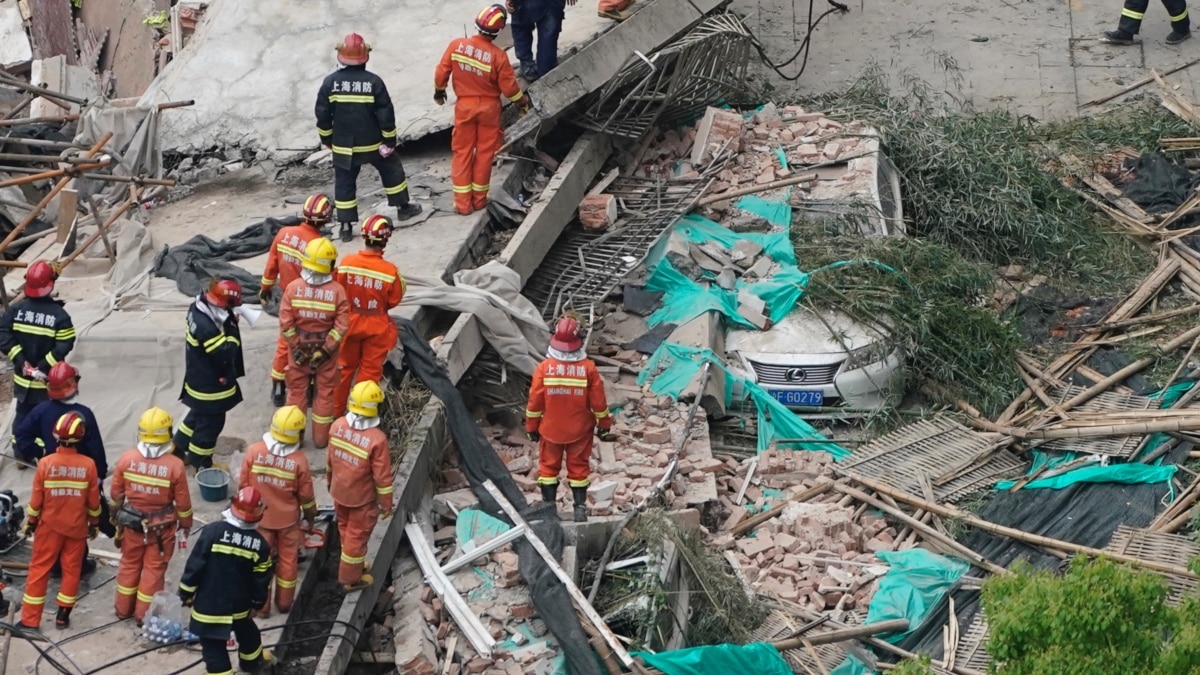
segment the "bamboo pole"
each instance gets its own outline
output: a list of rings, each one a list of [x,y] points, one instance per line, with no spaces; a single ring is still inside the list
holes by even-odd
[[[1155,81],[1155,77],[1153,74],[1142,78],[1110,94],[1090,100],[1078,106],[1083,108],[1101,104],[1131,92]],[[1200,61],[1200,59],[1194,59],[1185,63],[1161,72],[1161,76],[1165,77],[1190,67]]]
[[[1096,324],[1082,327],[1085,332],[1095,332],[1129,327],[1146,323],[1152,323],[1184,315],[1200,312],[1200,304],[1196,304],[1187,307],[1140,316],[1126,320],[1104,324]]]
[[[78,120],[81,115],[72,113],[70,114],[32,118],[20,118],[4,120],[0,120],[0,127],[19,126],[27,124],[46,124],[63,123]]]
[[[861,502],[869,504],[896,518],[915,531],[919,532],[928,540],[978,566],[994,574],[1003,575],[1010,573],[1006,569],[931,527],[901,511],[898,507],[893,508],[882,501],[861,491],[841,483],[835,483],[834,489]],[[937,515],[933,510],[925,509],[927,513]],[[887,494],[876,489],[880,495]]]
[[[763,184],[735,190],[703,198],[697,202],[697,206],[704,206],[721,201],[756,193],[767,191],[801,183],[814,182],[818,179],[818,173],[809,173]]]
[[[820,645],[829,644],[873,636],[878,634],[903,632],[908,630],[910,622],[906,619],[892,619],[883,621],[830,631],[823,633],[813,633],[803,636],[786,639],[770,643],[772,647],[781,652],[802,647],[805,640],[814,645]]]
[[[14,186],[18,186],[28,184],[42,180],[57,178],[65,174],[66,169],[54,169],[56,170],[47,171],[0,181],[0,188]]]
[[[26,94],[22,99],[21,103],[2,116],[0,116],[0,120],[6,120],[15,118],[33,103],[32,102],[38,97],[28,94]]]
[[[26,227],[36,219],[53,198],[67,186],[75,176],[67,174],[63,176],[49,193],[34,208],[21,223],[14,227],[0,243],[0,253],[7,249],[13,240],[17,238]],[[95,156],[113,136],[112,132],[108,132],[87,151],[85,156],[91,158]]]
[[[1034,534],[988,521],[954,507],[933,503],[906,493],[880,481],[863,476],[855,475],[852,480],[881,494],[888,494],[898,501],[906,503],[915,508],[921,508],[947,518],[955,518],[972,527],[1026,543],[1066,552],[1096,557],[1103,557],[1151,570],[1193,579],[1200,579],[1197,575],[1186,568],[1153,560],[1145,560],[1120,553],[1106,551]]]

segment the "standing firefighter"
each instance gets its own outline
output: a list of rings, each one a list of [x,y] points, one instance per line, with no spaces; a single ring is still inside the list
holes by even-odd
[[[284,291],[279,313],[280,327],[289,348],[289,364],[287,370],[287,404],[298,407],[302,412],[307,410],[309,382],[315,381],[312,418],[313,440],[317,449],[324,449],[328,444],[330,427],[335,417],[334,393],[339,383],[338,351],[349,324],[349,304],[345,289],[333,279],[333,267],[337,252],[332,242],[323,237],[311,241],[306,248],[300,279],[293,281]]]
[[[50,369],[69,354],[74,345],[76,334],[70,317],[64,309],[62,302],[51,298],[57,274],[55,268],[45,261],[36,261],[27,268],[25,274],[25,299],[12,304],[0,318],[0,347],[12,362],[14,367],[14,399],[16,404],[13,428],[17,427],[25,416],[38,404],[48,399],[47,382]]]
[[[94,463],[88,458],[77,453],[75,448],[85,434],[85,423],[78,413],[72,412],[60,417],[55,428],[57,451],[39,462],[28,507],[27,534],[35,533],[32,556],[26,581],[21,620],[22,626],[37,629],[40,625],[51,566],[61,558],[62,578],[57,599],[58,609],[55,622],[59,628],[68,628],[80,583],[81,567],[87,540],[96,536],[100,509],[100,491]]]
[[[222,519],[205,526],[197,539],[180,581],[179,595],[185,606],[191,607],[190,631],[198,636],[206,671],[209,675],[233,675],[232,665],[226,645],[232,629],[237,641],[239,666],[242,671],[255,672],[273,660],[271,653],[262,647],[261,634],[249,612],[262,605],[267,598],[272,566],[270,547],[255,529],[266,508],[257,488],[245,487],[238,491],[230,507],[222,512]]]
[[[190,410],[176,431],[174,441],[176,454],[186,450],[187,463],[198,468],[211,467],[217,440],[225,425],[226,413],[243,400],[237,379],[245,374],[238,318],[234,311],[242,302],[241,287],[235,280],[212,281],[207,292],[199,295],[189,308],[186,327],[185,374],[180,399]]]
[[[391,460],[386,433],[380,429],[379,406],[385,397],[381,388],[373,381],[357,383],[349,396],[348,413],[333,424],[331,441],[327,454],[327,486],[334,503],[342,549],[338,577],[346,593],[368,587],[374,580],[365,570],[367,543],[377,519],[385,520],[393,514],[393,490]]]
[[[260,282],[259,299],[263,306],[267,305],[272,291],[278,283],[279,289],[286,289],[291,282],[299,277],[305,248],[310,241],[324,235],[322,231],[332,216],[332,202],[325,194],[314,194],[306,199],[303,208],[303,220],[301,224],[282,228],[272,242],[264,272]],[[270,375],[272,382],[272,403],[276,408],[284,406],[286,394],[285,374],[288,358],[287,344],[281,335],[278,340]]]
[[[452,134],[452,157],[451,178],[456,210],[462,215],[486,208],[493,160],[503,141],[501,125],[501,94],[528,112],[530,105],[528,97],[523,93],[505,51],[494,44],[494,40],[507,22],[507,12],[501,5],[491,5],[480,12],[476,19],[477,35],[451,40],[435,72],[434,100],[439,105],[446,103],[446,86],[452,82],[456,98],[454,128]]]
[[[1150,5],[1150,0],[1125,0],[1117,29],[1103,33],[1103,40],[1112,44],[1125,45],[1133,45],[1135,36],[1139,31],[1144,15]],[[1185,0],[1161,0],[1167,12],[1170,20],[1171,31],[1164,40],[1167,45],[1176,45],[1190,38],[1190,21]]]
[[[550,343],[547,358],[539,364],[533,375],[526,415],[526,427],[529,438],[539,443],[538,483],[545,503],[555,504],[560,471],[565,454],[568,480],[574,499],[574,520],[581,523],[587,519],[586,498],[593,431],[598,429],[601,439],[607,441],[615,438],[609,430],[612,424],[606,400],[603,383],[594,363],[586,357],[580,325],[576,319],[567,317],[559,321]]]
[[[346,412],[347,399],[353,382],[382,381],[384,363],[398,339],[398,328],[387,312],[399,304],[405,292],[405,283],[395,265],[382,257],[392,231],[392,225],[386,218],[376,215],[367,219],[361,228],[366,249],[344,258],[338,266],[336,279],[345,289],[350,302],[349,328],[339,352],[340,382],[334,398],[336,417]]]
[[[306,425],[306,414],[295,406],[285,406],[275,412],[269,432],[263,435],[262,440],[247,449],[240,475],[241,485],[257,488],[262,495],[267,508],[258,530],[275,554],[275,602],[280,612],[288,613],[293,605],[298,574],[298,557],[303,538],[301,515],[310,524],[315,521],[317,509],[309,464],[304,452],[299,451],[301,436]],[[265,618],[270,616],[270,597],[259,610],[259,616]]]
[[[398,220],[412,219],[422,211],[420,205],[411,202],[404,170],[399,157],[395,152],[397,134],[393,104],[383,80],[364,68],[369,58],[370,47],[360,35],[353,33],[346,36],[336,50],[341,68],[325,78],[317,96],[315,113],[321,144],[332,149],[334,170],[335,200],[342,242],[352,239],[353,224],[358,220],[358,202],[356,196],[356,180],[363,164],[373,164],[379,172],[389,205],[396,207]]]
[[[193,525],[193,511],[184,462],[172,453],[172,418],[167,411],[154,406],[142,413],[138,423],[137,446],[121,455],[116,465],[111,492],[111,508],[119,529],[117,544],[121,554],[116,587],[115,612],[122,619],[132,616],[141,623],[155,594],[164,588],[166,572],[175,547],[177,527],[187,536]]]

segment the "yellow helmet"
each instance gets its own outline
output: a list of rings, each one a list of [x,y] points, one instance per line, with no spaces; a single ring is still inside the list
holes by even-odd
[[[352,412],[365,417],[375,417],[379,415],[378,405],[384,400],[384,393],[377,383],[368,380],[356,384],[351,391],[347,403],[347,409]]]
[[[270,432],[271,437],[280,442],[289,445],[300,443],[301,435],[305,428],[307,420],[306,413],[296,406],[290,405],[277,409],[272,418]]]
[[[138,424],[138,440],[147,444],[158,445],[171,441],[173,433],[173,417],[165,410],[158,407],[152,407],[141,414]]]
[[[328,274],[332,272],[333,266],[338,254],[335,246],[328,238],[319,237],[312,240],[306,245],[302,262],[303,267],[321,274]]]

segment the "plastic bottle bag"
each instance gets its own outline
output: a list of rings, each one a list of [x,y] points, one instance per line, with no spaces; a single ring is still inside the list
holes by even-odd
[[[186,626],[187,613],[178,596],[167,591],[160,591],[154,595],[143,621],[142,637],[150,641],[165,644],[183,639]]]

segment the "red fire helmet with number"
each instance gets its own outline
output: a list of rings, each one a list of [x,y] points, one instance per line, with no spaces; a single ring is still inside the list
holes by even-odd
[[[242,305],[242,290],[240,285],[237,281],[230,279],[224,279],[211,282],[205,297],[211,305],[225,309],[231,309]]]

